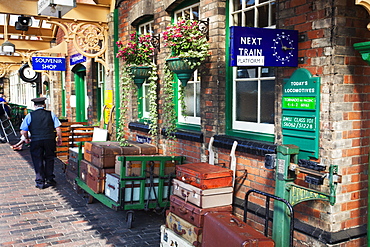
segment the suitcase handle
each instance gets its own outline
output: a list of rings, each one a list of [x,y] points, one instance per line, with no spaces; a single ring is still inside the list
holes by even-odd
[[[180,209],[179,207],[179,212],[184,215],[188,213],[188,211],[185,207],[185,203]]]
[[[115,187],[113,185],[109,184],[107,186],[112,189],[115,190]]]
[[[243,227],[243,226],[242,222],[238,219],[234,217],[231,217],[230,221],[236,223],[238,227]]]
[[[95,153],[91,153],[91,156],[95,156],[93,157],[99,158],[100,156],[100,155]]]
[[[91,152],[92,151],[88,150],[83,151],[89,154],[91,154]]]
[[[180,231],[177,230],[177,226],[175,223],[174,226],[172,229],[175,233],[181,236],[181,235],[186,234],[186,230],[183,229]]]
[[[182,176],[181,179],[183,182],[190,184],[190,183],[195,181],[195,179],[190,177],[191,178],[189,178]]]
[[[181,190],[181,194],[184,198],[185,196],[185,202],[186,202],[190,194],[190,193],[188,190],[186,194],[184,190]]]

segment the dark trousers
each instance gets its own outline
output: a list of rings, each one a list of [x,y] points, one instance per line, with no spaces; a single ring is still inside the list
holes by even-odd
[[[54,139],[47,139],[45,140],[40,140],[34,141],[32,140],[30,144],[30,150],[31,156],[33,163],[36,176],[36,184],[43,184],[47,180],[54,179],[55,175],[54,174],[54,162],[56,147],[56,143]]]

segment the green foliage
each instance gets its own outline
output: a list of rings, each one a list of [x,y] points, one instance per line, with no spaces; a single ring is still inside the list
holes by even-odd
[[[121,95],[120,114],[119,125],[118,127],[117,138],[121,146],[128,146],[127,139],[126,141],[125,136],[126,116],[128,111],[130,99],[131,97],[130,93],[135,90],[135,87],[132,78],[130,74],[129,67],[125,66],[123,66],[121,73]]]
[[[158,119],[157,98],[157,83],[158,79],[157,72],[157,68],[155,64],[152,64],[152,69],[150,73],[150,77],[148,78],[149,88],[147,98],[148,96],[149,102],[149,112],[150,122],[149,127],[150,129],[149,134],[153,137],[157,136],[158,134]]]
[[[166,130],[167,133],[170,138],[176,138],[170,134],[176,132],[176,126],[177,118],[175,108],[174,96],[173,87],[174,77],[172,73],[168,68],[166,64],[164,67],[164,74],[163,83],[162,88],[163,86],[162,108],[163,113],[162,111],[163,126]]]
[[[200,31],[199,26],[199,20],[193,20],[179,19],[177,22],[166,27],[166,30],[162,34],[164,42],[164,46],[170,48],[172,52],[172,57],[178,57],[187,58],[185,57],[199,58],[199,60],[192,66],[199,66],[202,61],[209,55],[209,44],[204,34]]]

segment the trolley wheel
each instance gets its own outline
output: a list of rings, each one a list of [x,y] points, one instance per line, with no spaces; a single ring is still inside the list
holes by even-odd
[[[126,216],[126,218],[127,228],[130,229],[132,228],[132,223],[134,220],[134,211],[130,210],[131,211],[127,211]]]

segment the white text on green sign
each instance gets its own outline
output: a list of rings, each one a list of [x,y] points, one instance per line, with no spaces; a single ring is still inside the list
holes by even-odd
[[[315,117],[301,117],[287,116],[283,116],[282,123],[282,128],[287,128],[305,130],[314,130],[316,129],[315,122]]]
[[[316,98],[314,97],[283,97],[282,101],[283,105],[283,108],[296,109],[301,109],[314,110],[316,106]]]

